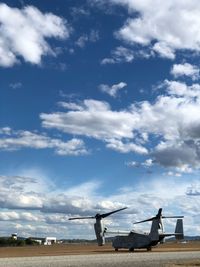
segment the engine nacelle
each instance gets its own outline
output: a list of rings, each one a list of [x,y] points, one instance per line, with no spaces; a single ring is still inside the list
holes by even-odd
[[[97,221],[94,225],[95,232],[97,240],[97,242],[99,246],[103,246],[105,243],[105,234],[106,228],[104,228],[104,226],[101,220]]]

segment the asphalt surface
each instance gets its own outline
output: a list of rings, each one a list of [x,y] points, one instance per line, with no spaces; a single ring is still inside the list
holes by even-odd
[[[54,256],[32,257],[3,258],[0,259],[0,267],[30,267],[34,266],[45,267],[77,267],[75,266],[92,267],[96,266],[99,267],[111,267],[115,266],[126,267],[152,267],[157,267],[155,266],[163,267],[170,266],[170,263],[175,263],[182,262],[185,260],[193,260],[197,259],[200,260],[200,251],[192,251],[190,252],[151,252],[129,253],[112,253],[108,254],[88,255]]]

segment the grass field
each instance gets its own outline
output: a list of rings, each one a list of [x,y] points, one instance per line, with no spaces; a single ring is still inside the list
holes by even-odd
[[[71,255],[80,255],[100,253],[110,253],[115,252],[111,244],[106,244],[105,246],[99,247],[95,244],[56,244],[51,246],[43,246],[45,245],[37,246],[13,247],[0,247],[0,257],[14,257],[47,256]],[[149,253],[157,252],[180,251],[200,251],[200,241],[193,241],[185,243],[168,242],[157,246],[153,248],[151,252],[146,252]],[[129,250],[119,250],[119,252],[114,253],[129,253]],[[147,251],[142,249],[143,250],[136,250],[136,253]],[[187,266],[200,266],[200,261],[197,265],[184,265]],[[182,265],[177,265],[180,266]]]

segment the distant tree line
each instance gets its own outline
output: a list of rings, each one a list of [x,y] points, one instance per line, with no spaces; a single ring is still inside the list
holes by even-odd
[[[30,239],[31,238],[24,239],[20,239],[16,240],[11,237],[7,238],[5,237],[1,237],[0,240],[0,247],[9,246],[19,246],[34,245],[39,245],[39,243],[35,241]]]

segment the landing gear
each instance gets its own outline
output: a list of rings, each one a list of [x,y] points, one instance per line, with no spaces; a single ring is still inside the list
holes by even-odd
[[[151,247],[147,247],[147,251],[151,251],[153,249]]]
[[[134,252],[134,248],[129,248],[130,253],[131,252]]]
[[[118,248],[115,248],[116,253],[118,250]]]

